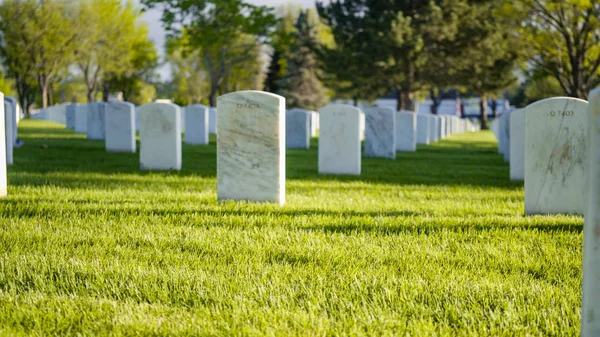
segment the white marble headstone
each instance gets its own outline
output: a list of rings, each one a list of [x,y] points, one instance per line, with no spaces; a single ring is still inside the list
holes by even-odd
[[[291,109],[286,112],[286,148],[299,149],[308,149],[310,146],[310,135],[311,131],[310,128],[311,112],[301,109]]]
[[[74,104],[75,124],[75,132],[78,133],[83,133],[87,134],[87,119],[88,109],[87,105],[77,104],[75,106]]]
[[[405,110],[396,112],[396,150],[404,152],[416,152],[416,138],[417,116],[415,112]]]
[[[330,104],[320,109],[320,125],[319,138],[318,161],[318,169],[320,174],[339,174],[360,175],[361,171],[361,116],[362,112],[357,108],[349,105],[337,104]]]
[[[7,172],[6,149],[6,129],[5,125],[4,96],[0,91],[0,98],[1,102],[0,107],[0,197],[7,196]]]
[[[509,142],[510,144],[509,148],[510,158],[510,180],[523,180],[524,178],[525,145],[525,109],[518,109],[511,112],[510,121],[510,138]]]
[[[75,115],[75,110],[76,104],[68,104],[65,109],[66,109],[66,128],[69,129],[75,129],[75,120],[76,116]]]
[[[16,118],[17,104],[15,99],[10,97],[4,97],[5,136],[6,152],[6,165],[13,165],[13,146],[16,139]]]
[[[586,202],[585,191],[587,191],[586,176],[587,156],[587,139],[588,133],[587,102],[579,99],[562,97],[556,97],[535,102],[526,107],[525,114],[525,172],[524,176],[525,202],[525,214],[583,214]]]
[[[150,103],[139,107],[140,131],[140,168],[143,170],[180,170],[182,162],[181,139],[181,114],[180,107],[174,104],[168,103]]]
[[[437,130],[438,134],[438,140],[445,138],[445,116],[437,116],[438,120],[438,126]]]
[[[504,161],[509,163],[510,159],[510,136],[511,138],[510,129],[510,124],[511,112],[506,111],[508,112],[505,112],[502,120],[501,121],[501,129],[503,140],[503,147]]]
[[[105,144],[107,152],[127,152],[136,153],[135,110],[134,105],[128,102],[111,102],[106,104],[105,109]]]
[[[439,121],[436,115],[429,115],[429,138],[430,142],[437,142],[438,138],[437,130]]]
[[[429,144],[430,140],[430,136],[429,134],[430,130],[429,121],[429,116],[425,114],[417,114],[417,144],[422,144],[426,145]]]
[[[310,126],[311,132],[311,137],[316,137],[319,129],[319,116],[318,112],[312,111],[311,112]]]
[[[452,116],[445,116],[445,127],[446,137],[452,135],[452,127],[451,129]]]
[[[273,202],[281,204],[285,203],[285,161],[286,125],[285,98],[277,95],[260,91],[238,91],[217,97],[218,116],[217,123],[217,188],[218,200],[245,200],[263,202]]]
[[[587,161],[589,187],[583,229],[583,268],[581,330],[581,337],[590,337],[600,335],[600,87],[589,93],[588,119],[587,123],[588,131],[588,153],[589,157]]]
[[[209,144],[209,108],[203,105],[196,104],[185,107],[184,112],[184,129],[185,135],[184,139],[186,144],[195,145],[205,145]]]
[[[212,134],[216,134],[217,132],[217,119],[218,121],[217,114],[217,108],[215,107],[210,107],[209,110],[209,133]]]
[[[365,157],[375,157],[392,159],[396,159],[396,141],[395,137],[396,119],[395,113],[392,109],[381,107],[370,107],[365,109]]]
[[[105,140],[105,107],[106,103],[102,102],[95,102],[86,105],[87,109],[87,139],[92,140]]]

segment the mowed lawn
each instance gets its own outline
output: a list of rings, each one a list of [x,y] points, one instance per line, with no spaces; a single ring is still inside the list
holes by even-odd
[[[581,295],[582,216],[523,216],[523,185],[509,180],[509,167],[497,153],[497,145],[491,132],[456,135],[430,146],[419,146],[417,153],[399,153],[396,161],[363,158],[361,176],[321,176],[317,174],[317,138],[312,141],[310,150],[287,150],[287,201],[284,206],[241,202],[216,202],[216,145],[213,137],[209,146],[183,146],[183,169],[179,172],[139,172],[139,154],[105,153],[103,141],[89,141],[57,124],[43,121],[23,120],[19,132],[26,146],[15,150],[15,165],[9,167],[9,197],[0,200],[0,335],[249,336],[417,336],[428,335],[513,336],[523,335],[578,336]]]

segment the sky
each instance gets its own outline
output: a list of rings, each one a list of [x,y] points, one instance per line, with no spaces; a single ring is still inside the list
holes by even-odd
[[[142,20],[148,22],[148,27],[150,31],[150,37],[155,44],[161,56],[163,55],[165,36],[165,32],[161,25],[160,19],[161,17],[161,12],[157,10],[150,10],[143,14]],[[277,7],[281,5],[292,4],[297,4],[307,8],[315,8],[315,0],[246,0],[250,3],[257,5],[266,5],[274,7]],[[165,65],[158,70],[162,80],[170,79],[171,74],[168,65]]]

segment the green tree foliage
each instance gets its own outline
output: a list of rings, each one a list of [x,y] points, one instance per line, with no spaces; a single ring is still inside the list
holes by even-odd
[[[523,20],[520,34],[527,47],[523,49],[529,62],[535,71],[543,73],[556,78],[565,95],[586,99],[589,91],[600,84],[600,2],[592,0],[521,0],[510,3],[507,10],[509,16],[521,12]]]
[[[318,29],[309,19],[309,11],[302,11],[298,16],[294,31],[291,35],[294,39],[288,54],[286,74],[279,82],[280,92],[282,96],[286,97],[286,102],[289,108],[302,108],[310,110],[317,110],[328,102],[327,91],[320,80],[320,70],[317,64],[316,57],[313,51],[315,46],[318,42]]]
[[[260,46],[265,37],[269,35],[276,22],[275,16],[272,9],[264,6],[257,6],[246,3],[241,0],[143,0],[142,3],[148,8],[161,8],[163,12],[162,21],[167,31],[172,37],[181,38],[185,33],[190,37],[185,41],[189,50],[198,50],[202,55],[210,80],[209,104],[215,107],[218,90],[223,89],[223,83],[234,66],[247,60],[255,60],[255,54],[251,52]],[[251,41],[246,41],[245,36],[252,37]]]

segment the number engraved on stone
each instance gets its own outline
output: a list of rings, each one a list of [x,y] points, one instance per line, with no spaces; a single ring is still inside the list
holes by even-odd
[[[237,103],[237,107],[240,108],[260,108],[260,104],[256,103]]]
[[[570,110],[555,111],[553,110],[551,111],[550,112],[550,116],[574,116],[574,111]]]

